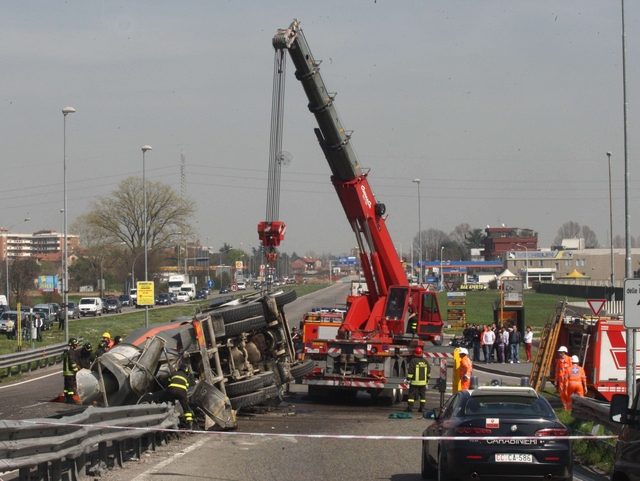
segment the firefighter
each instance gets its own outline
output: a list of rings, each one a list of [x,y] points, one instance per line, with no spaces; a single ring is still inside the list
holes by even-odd
[[[419,346],[414,349],[414,356],[408,365],[407,376],[410,383],[410,388],[408,396],[408,404],[405,412],[412,412],[415,401],[418,397],[420,402],[418,412],[423,412],[426,401],[426,389],[430,375],[430,370],[428,362],[423,356],[423,349]]]
[[[98,344],[98,348],[96,352],[96,358],[100,357],[106,352],[109,350],[108,342],[106,340],[102,339]]]
[[[554,377],[556,385],[556,388],[559,394],[565,410],[570,410],[569,405],[570,401],[567,396],[567,382],[568,372],[571,367],[571,361],[568,355],[568,351],[565,346],[561,346],[558,350],[559,357],[557,359],[554,366]]]
[[[407,320],[408,332],[415,335],[417,332],[417,322],[418,320],[415,306],[413,303],[413,298],[409,297],[408,301],[407,310],[408,317]]]
[[[472,369],[472,364],[468,356],[468,350],[465,348],[459,348],[460,364],[458,373],[461,383],[461,390],[466,390],[470,389]]]
[[[572,402],[571,397],[574,393],[583,398],[587,391],[587,383],[585,371],[579,364],[579,357],[575,355],[571,357],[572,365],[569,370],[567,375],[566,390],[566,396],[568,403],[568,410],[572,411]]]
[[[83,345],[83,346],[80,350],[78,356],[78,364],[79,368],[89,369],[91,365],[95,358],[94,356],[92,344],[88,342]]]
[[[73,397],[76,395],[77,389],[76,374],[78,370],[78,340],[75,338],[70,338],[68,344],[69,348],[63,352],[63,365],[64,393],[65,403],[70,404],[81,404]]]
[[[122,337],[118,335],[119,336],[115,336],[113,340],[114,342],[114,346],[119,344],[121,343],[123,339]]]
[[[182,364],[177,370],[170,374],[168,387],[166,391],[165,399],[173,402],[178,401],[182,407],[184,414],[184,418],[187,429],[191,430],[193,426],[193,414],[189,406],[187,399],[187,391],[189,387],[189,382],[188,375],[190,370],[188,365]]]
[[[102,336],[102,339],[107,341],[108,343],[108,348],[110,349],[114,346],[114,342],[111,338],[111,336],[109,332],[104,332]]]

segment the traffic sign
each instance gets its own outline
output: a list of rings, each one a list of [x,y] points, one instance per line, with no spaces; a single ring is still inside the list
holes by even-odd
[[[212,288],[214,287],[214,281],[210,279],[208,280],[207,281],[207,287]]]
[[[599,316],[600,313],[606,302],[606,300],[602,299],[588,299],[587,301],[592,312],[594,316]]]
[[[455,283],[456,282],[450,281],[446,281],[445,283],[447,290],[452,291],[454,289]]]
[[[238,285],[236,284],[231,284],[230,287],[231,292],[237,292],[238,290]]]
[[[640,329],[640,279],[624,279],[624,327],[628,329]]]

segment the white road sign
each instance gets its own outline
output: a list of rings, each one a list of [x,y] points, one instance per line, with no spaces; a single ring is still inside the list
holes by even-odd
[[[624,284],[624,326],[628,329],[640,329],[640,279],[625,279]]]

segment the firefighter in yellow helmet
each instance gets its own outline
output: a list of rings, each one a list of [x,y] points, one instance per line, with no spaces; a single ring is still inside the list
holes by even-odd
[[[178,401],[183,409],[185,422],[187,429],[191,430],[193,426],[193,413],[189,406],[187,398],[187,391],[189,387],[189,376],[190,369],[187,364],[182,364],[177,370],[171,373],[168,380],[169,382],[165,397],[166,400],[175,402]]]
[[[102,339],[108,342],[108,349],[110,349],[114,346],[114,342],[111,338],[111,336],[109,332],[104,332],[102,336]]]
[[[430,369],[426,358],[423,357],[423,349],[419,346],[414,349],[414,356],[410,362],[407,369],[407,376],[410,383],[406,412],[412,412],[413,407],[416,399],[419,399],[419,407],[418,412],[423,412],[426,401],[426,389],[430,375]]]

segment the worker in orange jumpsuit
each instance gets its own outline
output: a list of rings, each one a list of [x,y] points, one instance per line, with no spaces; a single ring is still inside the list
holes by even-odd
[[[466,390],[470,389],[472,369],[472,364],[468,356],[468,350],[465,348],[460,348],[459,353],[460,357],[459,376],[461,383],[461,390]]]
[[[579,364],[579,357],[575,355],[571,357],[572,365],[568,372],[566,394],[568,401],[568,410],[572,411],[572,404],[571,395],[576,394],[583,398],[587,391],[587,383],[585,371]]]
[[[555,362],[554,371],[554,377],[556,385],[556,388],[560,396],[564,409],[569,411],[569,405],[570,401],[567,395],[567,385],[568,373],[571,367],[571,360],[568,355],[568,351],[565,346],[561,346],[558,350],[559,356]]]

